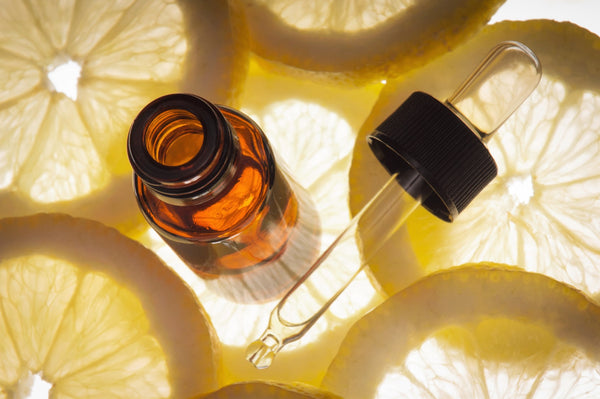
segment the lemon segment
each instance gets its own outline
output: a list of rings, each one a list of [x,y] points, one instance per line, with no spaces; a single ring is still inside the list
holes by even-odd
[[[70,33],[70,20],[75,10],[76,1],[63,1],[58,4],[50,4],[44,1],[34,0],[28,4],[24,4],[28,12],[36,22],[40,31],[44,36],[44,38],[50,48],[64,48],[68,41],[68,37]],[[103,15],[99,8],[99,15]]]
[[[598,343],[600,328],[600,309],[581,293],[548,277],[497,264],[472,264],[431,274],[394,295],[354,325],[344,340],[323,381],[324,388],[348,398],[379,398],[424,396],[489,398],[512,397],[595,397],[600,391],[600,380],[596,371],[600,362]]]
[[[167,365],[163,358],[162,348],[150,336],[138,337],[136,344],[124,347],[110,356],[102,359],[102,365],[92,365],[60,379],[53,385],[53,391],[67,397],[104,397],[108,396],[121,397],[162,398],[174,397],[169,383],[164,383],[169,380]]]
[[[183,66],[182,60],[186,54],[187,48],[186,31],[183,22],[182,10],[176,2],[151,0],[150,2],[139,1],[130,2],[122,11],[111,9],[106,11],[112,21],[105,33],[91,25],[84,27],[90,33],[86,35],[74,35],[98,40],[94,43],[87,42],[84,47],[79,43],[71,50],[75,59],[87,48],[85,63],[86,73],[90,76],[111,79],[122,79],[124,84],[131,80],[138,81],[174,82],[181,77]],[[102,13],[97,19],[104,20]],[[77,21],[85,23],[85,18]],[[150,67],[139,68],[143,65]],[[118,18],[114,17],[116,11]]]
[[[37,90],[43,82],[42,76],[39,71],[35,68],[29,60],[15,57],[11,54],[5,51],[0,51],[0,72],[4,78],[0,83],[0,102],[4,103],[11,100],[16,102],[22,96]]]
[[[75,197],[80,192],[89,192],[96,183],[102,186],[106,185],[109,175],[100,156],[89,135],[82,135],[81,132],[87,130],[78,113],[74,103],[66,97],[61,95],[52,95],[48,106],[48,110],[40,127],[42,134],[37,136],[35,140],[41,140],[47,144],[43,146],[35,146],[28,155],[27,168],[20,171],[19,176],[19,188],[30,196],[37,199],[41,202],[55,202],[62,199]],[[70,182],[62,185],[58,182]]]
[[[9,108],[4,108],[0,107],[0,117],[6,123],[6,127],[10,129],[12,134],[4,134],[0,136],[0,165],[3,171],[0,175],[0,187],[4,189],[8,188],[14,181],[20,170],[19,166],[22,164],[29,154],[35,140],[36,134],[43,121],[45,113],[50,102],[50,95],[42,91],[38,91],[25,99],[17,98],[10,102],[14,105]],[[28,124],[22,124],[20,114],[32,115]]]
[[[37,370],[41,368],[51,346],[65,310],[75,290],[77,283],[75,272],[69,265],[61,265],[45,257],[35,257],[30,259],[26,258],[19,258],[3,261],[0,265],[0,273],[2,284],[0,295],[4,317],[7,322],[8,334],[3,337],[12,339],[16,351],[25,361],[24,366],[32,370]]]
[[[20,358],[15,348],[13,340],[4,338],[5,339],[0,339],[0,350],[3,355],[0,361],[0,393],[2,393],[4,387],[14,384],[20,377],[22,367]],[[9,332],[7,323],[3,315],[0,319],[0,337],[9,337],[10,332]]]
[[[3,28],[0,37],[0,47],[6,55],[14,55],[18,58],[30,61],[34,66],[37,60],[49,60],[52,56],[52,48],[50,44],[43,34],[38,28],[32,29],[36,24],[35,17],[25,3],[21,2],[2,1],[2,12],[0,15],[0,24]]]
[[[128,343],[138,340],[143,341],[140,337],[149,326],[141,305],[131,293],[121,289],[101,276],[88,274],[82,278],[77,287],[77,295],[73,297],[69,307],[64,313],[61,323],[61,328],[57,333],[52,349],[52,353],[48,356],[44,374],[55,380],[87,366],[101,358],[107,357],[119,353],[128,352]],[[69,336],[74,330],[77,335]]]

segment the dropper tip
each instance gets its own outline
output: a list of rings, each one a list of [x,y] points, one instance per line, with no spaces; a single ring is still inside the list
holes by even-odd
[[[260,339],[255,341],[249,345],[246,351],[246,359],[254,365],[258,369],[266,369],[271,365],[277,353],[281,348],[282,346],[278,340],[271,335],[263,335]]]

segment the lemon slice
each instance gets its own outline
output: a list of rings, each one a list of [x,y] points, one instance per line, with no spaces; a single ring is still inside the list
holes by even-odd
[[[354,212],[381,184],[369,171],[377,162],[364,142],[364,137],[397,107],[412,91],[423,90],[442,100],[448,97],[491,47],[505,39],[521,41],[537,53],[542,65],[543,77],[536,91],[498,131],[487,145],[498,165],[499,175],[452,224],[448,224],[437,220],[421,209],[408,220],[407,224],[411,242],[424,272],[473,261],[492,261],[518,265],[528,270],[543,273],[573,285],[593,296],[600,291],[600,248],[597,238],[600,216],[600,182],[598,176],[600,169],[600,82],[597,77],[600,60],[600,38],[573,24],[542,20],[518,22],[503,22],[488,27],[465,45],[421,69],[387,85],[359,135],[350,174],[351,201]],[[403,276],[403,267],[397,266],[398,255],[392,239],[371,265],[378,279],[389,293],[399,290],[410,281]]]
[[[219,102],[234,102],[241,84],[247,68],[247,43],[232,36],[244,26],[240,12],[231,11],[228,3],[157,0],[108,1],[101,4],[87,0],[68,0],[57,4],[41,1],[29,2],[3,2],[0,17],[0,73],[4,78],[0,87],[0,201],[3,205],[0,216],[14,216],[43,211],[59,211],[102,220],[113,225],[132,223],[132,194],[126,150],[126,137],[132,119],[146,103],[163,94],[179,90],[196,92]],[[67,203],[80,198],[84,203]]]
[[[54,397],[181,398],[216,389],[216,358],[218,350],[211,324],[190,289],[153,254],[139,244],[96,222],[60,215],[40,214],[32,217],[0,219],[0,354],[0,398],[25,397],[43,388]]]
[[[543,275],[495,265],[470,265],[433,274],[400,291],[354,325],[346,337],[324,380],[323,387],[346,398],[453,397],[488,398],[520,397],[541,398],[591,398],[600,395],[600,377],[597,372],[600,362],[600,309],[578,291]]]
[[[260,381],[254,382],[247,382],[228,385],[212,393],[198,397],[197,399],[242,399],[246,398],[251,399],[335,399],[340,397],[307,385],[291,385],[280,383]]]
[[[372,1],[368,0],[303,2],[291,0],[246,0],[244,3],[249,27],[251,48],[261,57],[308,71],[347,83],[361,82],[395,76],[405,71],[422,65],[429,60],[444,53],[478,30],[486,23],[503,1],[502,0],[468,1],[405,0],[393,2],[384,0]]]

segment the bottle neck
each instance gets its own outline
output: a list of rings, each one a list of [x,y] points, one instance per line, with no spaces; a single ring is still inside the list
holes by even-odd
[[[157,99],[149,104],[138,114],[131,127],[128,139],[128,155],[135,174],[143,184],[162,200],[174,204],[186,204],[200,200],[207,200],[217,195],[235,173],[236,160],[239,153],[239,143],[229,124],[220,111],[218,107],[199,97],[186,94],[172,94]]]

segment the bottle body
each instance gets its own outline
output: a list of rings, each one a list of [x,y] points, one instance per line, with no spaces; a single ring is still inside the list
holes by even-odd
[[[255,302],[275,298],[283,294],[310,265],[319,249],[319,220],[308,194],[280,167],[266,138],[260,128],[246,116],[230,108],[208,104],[217,118],[216,129],[211,129],[205,115],[194,115],[202,126],[200,134],[194,129],[181,128],[182,132],[177,138],[165,138],[161,141],[150,133],[146,142],[154,146],[163,143],[172,147],[163,158],[155,161],[169,170],[203,158],[202,147],[216,141],[222,147],[207,154],[220,161],[203,159],[204,171],[212,170],[200,189],[194,182],[188,190],[180,189],[174,194],[148,183],[140,172],[134,174],[135,191],[140,209],[149,223],[189,267],[206,280],[208,285],[229,298],[241,302]],[[179,110],[173,118],[162,118],[161,126],[176,126],[183,119]],[[212,134],[230,136],[228,140],[210,140]],[[192,138],[184,139],[184,135],[202,136],[195,145]],[[178,165],[174,158],[186,162]],[[159,120],[164,110],[156,114]],[[187,175],[182,180],[194,180]],[[153,125],[146,123],[146,131]],[[167,137],[168,129],[163,128]]]

